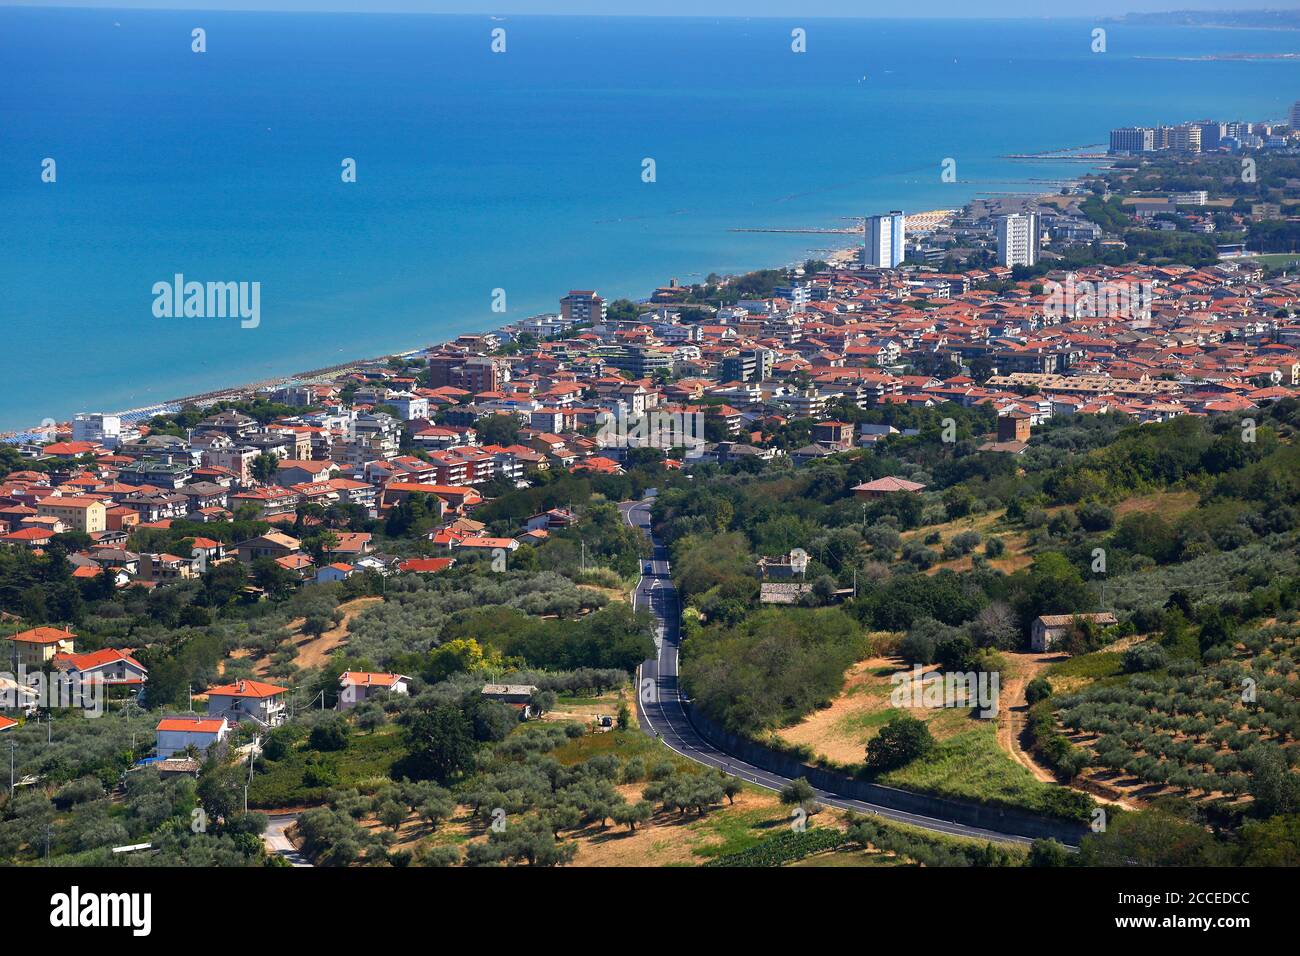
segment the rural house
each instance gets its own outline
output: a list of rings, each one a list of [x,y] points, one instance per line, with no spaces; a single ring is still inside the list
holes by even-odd
[[[411,678],[403,675],[387,673],[346,672],[339,677],[340,693],[337,706],[339,710],[348,709],[376,696],[388,693],[408,695]]]
[[[1040,652],[1050,650],[1054,644],[1067,634],[1076,618],[1082,621],[1090,621],[1099,626],[1109,626],[1117,623],[1116,617],[1110,612],[1093,613],[1050,615],[1039,616],[1032,622],[1030,640],[1032,650]]]
[[[286,716],[283,696],[288,693],[287,689],[270,684],[252,680],[240,680],[232,684],[212,688],[207,691],[209,717],[224,717],[235,722],[250,720],[263,726],[275,727],[284,722]]]
[[[211,746],[225,739],[231,727],[224,717],[214,718],[174,717],[161,719],[156,728],[157,735],[156,748],[158,758],[168,759],[177,753],[182,753],[192,746],[201,754],[205,754]]]

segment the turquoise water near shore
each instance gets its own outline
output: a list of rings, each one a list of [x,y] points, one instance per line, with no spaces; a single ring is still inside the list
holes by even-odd
[[[1218,54],[1295,52],[1300,36],[1291,32],[1108,26],[1108,52],[1090,52],[1092,21],[875,21],[323,15],[0,9],[0,317],[5,359],[0,391],[0,429],[85,410],[114,410],[416,346],[554,309],[567,288],[594,288],[609,296],[645,297],[656,284],[789,262],[844,243],[841,236],[728,232],[733,227],[840,227],[848,215],[957,206],[979,192],[1028,191],[1028,179],[1064,179],[1074,166],[1000,157],[1103,142],[1110,126],[1203,118],[1282,119],[1300,94],[1300,69],[1286,61],[1178,59]],[[261,323],[246,330],[235,319],[155,318],[151,287],[177,273],[196,280],[261,282]],[[807,54],[790,52],[792,28],[807,29]],[[940,182],[940,163],[956,158],[959,183]],[[491,53],[490,30],[506,29],[506,53]],[[190,51],[194,27],[207,30],[207,53]],[[339,178],[344,157],[357,160],[357,182]],[[57,182],[40,181],[45,157],[57,162]],[[507,313],[490,310],[496,288],[506,289]],[[657,182],[641,182],[645,157],[655,159]]]

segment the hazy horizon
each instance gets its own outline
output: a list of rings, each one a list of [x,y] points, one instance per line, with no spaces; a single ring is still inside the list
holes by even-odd
[[[423,0],[275,0],[263,4],[246,0],[137,0],[0,0],[0,7],[110,9],[141,11],[348,13],[458,15],[650,16],[659,17],[783,17],[874,19],[948,19],[1113,17],[1129,13],[1282,10],[1294,10],[1299,4],[1262,4],[1255,0],[1091,0],[988,0],[974,5],[967,0],[932,0],[921,10],[890,3],[865,4],[854,0],[701,0],[518,0],[434,2]]]

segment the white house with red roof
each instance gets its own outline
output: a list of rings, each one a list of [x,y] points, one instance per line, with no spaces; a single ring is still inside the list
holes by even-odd
[[[296,484],[326,481],[338,475],[339,467],[335,462],[310,460],[284,459],[277,463],[276,483],[282,487],[288,488]]]
[[[99,682],[111,687],[143,687],[148,678],[147,669],[125,651],[112,649],[104,649],[97,651],[78,654],[59,653],[54,656],[52,663],[54,668],[75,680]]]
[[[314,580],[316,584],[336,583],[346,579],[355,573],[355,568],[350,564],[343,562],[335,562],[317,569]]]
[[[227,738],[231,726],[225,717],[171,717],[160,720],[156,728],[156,749],[158,758],[167,759],[178,753],[182,753],[192,746],[201,754],[205,754],[212,746]]]
[[[286,719],[286,708],[284,697],[289,691],[285,688],[254,680],[239,680],[231,684],[210,688],[206,693],[208,701],[208,716],[213,717],[223,717],[235,722],[249,720],[264,726],[279,726]]]
[[[411,678],[404,675],[389,673],[345,672],[339,677],[340,693],[336,709],[344,710],[355,706],[377,695],[386,693],[409,695],[409,690]]]

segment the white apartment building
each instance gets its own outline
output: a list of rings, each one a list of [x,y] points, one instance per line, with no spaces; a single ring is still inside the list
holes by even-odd
[[[1039,222],[1037,213],[1028,213],[997,217],[997,244],[998,264],[1009,268],[1018,265],[1032,266],[1037,263],[1040,247]]]
[[[887,214],[868,217],[864,226],[863,266],[879,268],[895,268],[901,264],[905,255],[905,217],[902,211],[894,210]]]
[[[119,443],[121,432],[121,421],[119,416],[98,413],[80,413],[75,416],[72,423],[72,442],[93,442],[108,448],[115,448]]]

